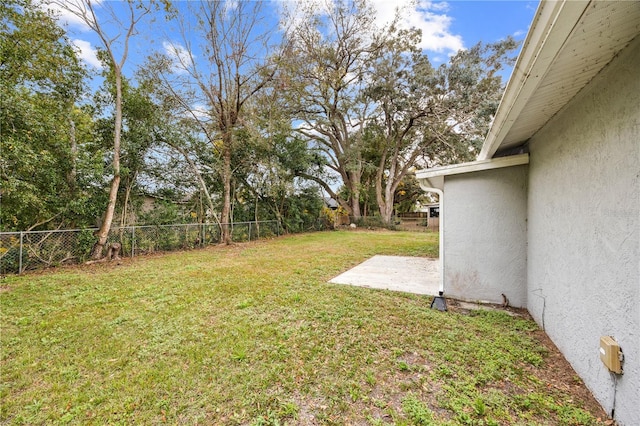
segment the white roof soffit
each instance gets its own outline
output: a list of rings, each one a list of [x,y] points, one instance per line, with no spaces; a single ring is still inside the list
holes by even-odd
[[[554,1],[542,0],[539,6],[491,127],[478,158],[482,161],[492,157],[500,149],[512,148],[523,144],[540,129],[565,105],[621,50],[640,32],[640,1],[610,1],[600,0],[584,1],[570,0]]]
[[[436,178],[442,176],[446,176],[500,168],[529,164],[529,154],[516,155],[476,161],[421,170],[416,172],[416,179],[419,181],[431,180],[429,181],[439,182]]]

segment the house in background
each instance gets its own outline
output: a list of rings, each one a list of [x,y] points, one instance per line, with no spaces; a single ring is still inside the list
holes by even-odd
[[[405,221],[411,220],[415,221],[417,226],[422,226],[431,231],[437,232],[439,229],[439,203],[424,203],[417,200],[414,212],[398,213],[397,216],[402,222],[404,225]]]
[[[339,204],[334,198],[325,196],[323,199],[323,204],[325,208],[333,212],[332,214],[333,220],[333,226],[345,226],[350,224],[350,218],[348,214],[344,210],[340,208]]]
[[[337,201],[331,197],[329,197],[325,196],[324,198],[323,196],[323,202],[325,207],[334,211],[338,209],[339,205]]]
[[[607,412],[622,425],[640,425],[640,1],[542,1],[537,11],[492,126],[477,161],[421,171],[415,174],[423,188],[440,194],[441,286],[446,297],[501,303],[503,292],[514,306],[525,307],[548,334]],[[612,373],[600,359],[600,337],[612,336],[623,351],[623,374]]]

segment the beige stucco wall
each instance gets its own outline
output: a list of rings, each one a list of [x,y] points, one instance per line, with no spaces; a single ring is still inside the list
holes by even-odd
[[[464,300],[502,303],[502,292],[506,295],[512,306],[525,307],[527,300],[526,288],[527,174],[527,165],[446,176],[444,182],[444,272],[445,295]]]
[[[640,89],[640,38],[637,38],[530,141],[528,212],[528,308],[538,323],[544,324],[546,331],[609,414],[615,409],[615,417],[622,425],[640,425]],[[615,379],[599,360],[599,338],[604,335],[612,335],[620,344],[625,356],[624,375]]]

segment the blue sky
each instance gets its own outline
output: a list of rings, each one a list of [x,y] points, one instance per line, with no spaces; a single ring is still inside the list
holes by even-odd
[[[510,35],[523,41],[538,5],[538,1],[512,0],[492,1],[474,0],[434,1],[416,0],[374,0],[377,12],[377,19],[381,21],[391,16],[395,7],[399,5],[406,5],[405,25],[419,27],[423,32],[422,47],[434,64],[440,64],[459,49],[469,47],[480,41],[485,42],[495,42]],[[140,34],[133,39],[130,58],[124,74],[131,78],[134,69],[154,50],[162,50],[166,41],[176,43],[181,39],[176,35],[175,40],[166,21],[159,20],[154,23],[140,26]],[[83,59],[93,70],[99,70],[100,65],[95,56],[95,49],[99,45],[97,37],[84,25],[67,13],[62,12],[60,21],[65,25],[74,43],[78,48]],[[97,12],[101,13],[109,8],[113,8],[117,12],[123,6],[122,2],[103,0],[98,4]],[[266,5],[273,9],[273,16],[278,16],[278,10],[284,5],[289,7],[296,4],[291,0],[272,0]],[[173,2],[181,12],[187,10],[187,2]],[[66,0],[70,4],[78,0]],[[331,0],[311,0],[319,2]]]

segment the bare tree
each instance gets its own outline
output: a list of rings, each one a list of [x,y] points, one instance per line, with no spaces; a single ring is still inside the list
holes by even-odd
[[[167,43],[166,52],[157,54],[149,60],[145,78],[154,85],[157,95],[173,105],[184,116],[189,118],[197,127],[201,136],[207,140],[220,161],[218,168],[223,188],[221,213],[219,221],[221,228],[221,242],[227,244],[231,242],[230,230],[233,168],[233,154],[236,148],[236,133],[246,122],[247,103],[269,84],[275,73],[274,61],[269,55],[269,41],[270,31],[262,31],[261,25],[263,2],[244,2],[203,1],[197,4],[189,4],[193,9],[189,15],[199,17],[195,25],[189,18],[177,17],[182,37],[181,43]],[[201,41],[201,45],[193,45],[195,39]]]
[[[122,109],[123,95],[122,90],[123,68],[129,56],[129,44],[131,39],[136,33],[136,27],[144,17],[152,13],[155,8],[153,3],[140,1],[136,2],[130,1],[123,3],[118,2],[117,6],[124,8],[126,13],[114,10],[116,4],[108,2],[99,2],[91,0],[53,0],[51,4],[74,15],[90,28],[100,39],[105,60],[113,73],[115,89],[114,112],[113,154],[112,165],[113,176],[110,185],[109,197],[102,224],[97,232],[98,239],[93,248],[91,257],[96,260],[102,257],[103,251],[114,216],[120,180],[120,165],[122,122]]]

